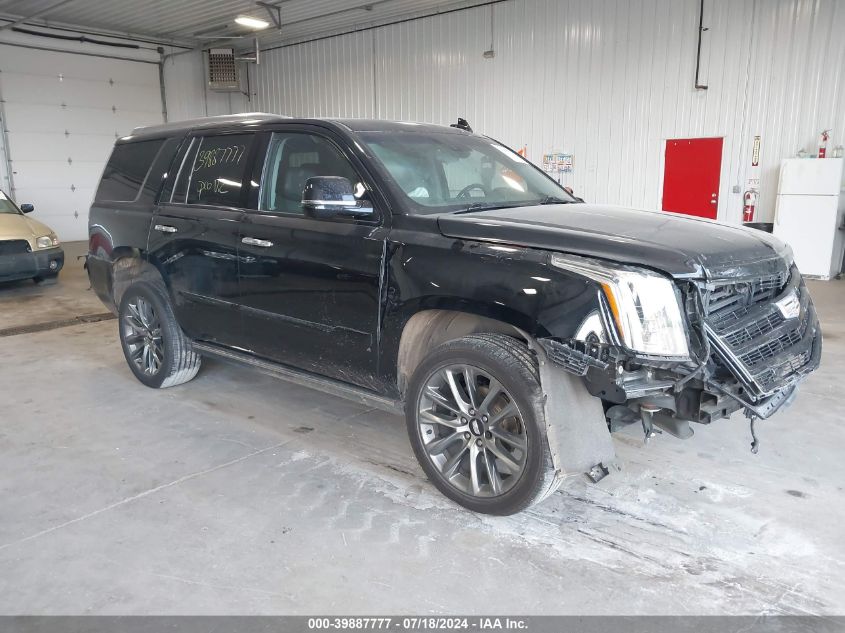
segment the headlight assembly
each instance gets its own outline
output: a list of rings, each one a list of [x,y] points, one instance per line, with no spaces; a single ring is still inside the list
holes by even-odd
[[[59,245],[59,240],[55,234],[51,234],[44,236],[38,237],[36,240],[36,247],[40,249],[44,249],[51,248],[55,247]]]
[[[649,270],[601,262],[585,258],[554,254],[552,258],[552,265],[577,273],[600,284],[622,344],[633,352],[643,355],[689,359],[689,352],[685,322],[674,283],[668,278]]]

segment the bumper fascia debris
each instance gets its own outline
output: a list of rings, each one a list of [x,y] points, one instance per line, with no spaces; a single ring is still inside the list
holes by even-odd
[[[667,359],[636,357],[613,343],[548,337],[537,340],[547,360],[571,374],[582,377],[589,392],[604,401],[605,415],[611,432],[639,422],[649,438],[655,426],[677,437],[687,438],[693,435],[690,422],[705,424],[728,417],[741,409],[750,419],[767,419],[792,402],[802,381],[820,365],[822,336],[816,311],[800,273],[784,263],[780,271],[767,270],[763,277],[715,282],[689,283],[685,292],[698,294],[698,305],[703,307],[701,314],[690,315],[691,327],[699,333],[697,356],[706,360],[670,363]]]

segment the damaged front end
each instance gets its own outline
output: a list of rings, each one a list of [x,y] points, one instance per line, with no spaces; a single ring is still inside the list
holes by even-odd
[[[652,333],[671,354],[644,353],[632,348],[621,321],[618,291],[608,286],[605,273],[597,274],[598,266],[584,267],[581,259],[565,257],[552,262],[598,282],[597,294],[598,308],[589,314],[572,338],[548,337],[537,341],[548,361],[574,375],[582,376],[588,392],[601,400],[609,430],[613,432],[633,424],[641,424],[646,440],[663,431],[683,440],[694,435],[691,423],[708,424],[742,410],[751,423],[753,453],[757,449],[754,420],[767,418],[793,400],[799,382],[819,366],[822,342],[818,319],[809,293],[797,268],[781,256],[731,271],[709,271],[704,279],[672,281],[683,320],[687,355],[678,356],[678,347],[656,326]],[[646,316],[649,309],[635,289],[628,309]],[[671,308],[652,310],[649,318],[671,322],[674,317]],[[647,331],[640,348],[649,345]]]

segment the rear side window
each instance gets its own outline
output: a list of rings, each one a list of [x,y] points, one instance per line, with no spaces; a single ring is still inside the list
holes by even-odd
[[[150,170],[152,164],[163,144],[163,139],[116,144],[102,176],[96,196],[96,200],[111,201],[123,201],[130,202],[136,200]]]
[[[243,181],[248,157],[255,135],[251,134],[211,136],[192,139],[190,145],[184,155],[173,191],[172,202],[202,205],[237,207],[241,205]]]

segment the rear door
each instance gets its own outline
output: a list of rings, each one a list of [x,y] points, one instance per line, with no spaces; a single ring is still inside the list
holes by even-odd
[[[367,177],[340,140],[319,127],[289,125],[273,131],[262,170],[257,160],[252,182],[261,181],[260,196],[256,196],[240,227],[240,289],[246,344],[256,355],[365,387],[374,386],[381,276],[386,241],[385,210],[374,198]],[[344,176],[354,184],[360,196],[374,201],[376,216],[365,220],[346,218],[318,219],[304,215],[301,199],[306,180],[314,176]]]
[[[149,250],[152,258],[161,271],[169,287],[178,322],[190,337],[229,346],[239,346],[243,343],[239,317],[238,257],[239,223],[243,216],[249,182],[247,176],[257,137],[255,133],[239,131],[189,136],[172,166],[177,173],[161,196],[150,233]]]

